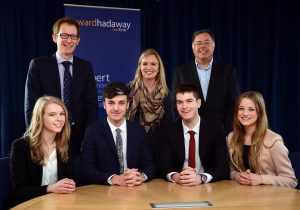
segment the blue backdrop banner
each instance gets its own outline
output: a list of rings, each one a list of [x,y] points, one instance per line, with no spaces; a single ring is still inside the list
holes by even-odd
[[[86,59],[92,63],[94,70],[95,78],[97,85],[99,109],[99,114],[100,118],[104,117],[105,115],[102,104],[102,93],[107,84],[113,81],[120,81],[126,83],[133,79],[137,64],[138,59],[140,52],[140,9],[135,9],[100,7],[65,4],[65,15],[74,18],[80,24],[80,42],[75,52],[76,56]]]

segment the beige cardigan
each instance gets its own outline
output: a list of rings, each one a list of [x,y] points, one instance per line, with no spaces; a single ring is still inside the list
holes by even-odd
[[[264,145],[261,152],[260,157],[261,172],[260,173],[262,177],[263,184],[268,184],[286,187],[295,188],[298,181],[295,176],[295,173],[292,167],[291,162],[288,156],[288,150],[284,145],[282,137],[278,134],[268,129],[265,137],[264,138]],[[229,144],[231,140],[232,136],[232,132],[228,135],[227,142],[228,149],[230,160],[230,178],[234,180],[237,174],[242,171],[232,162],[232,155],[233,151]]]

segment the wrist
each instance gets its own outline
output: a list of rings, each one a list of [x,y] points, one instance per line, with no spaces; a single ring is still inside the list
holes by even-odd
[[[207,182],[208,177],[204,174],[199,174],[200,178],[200,184],[202,184],[203,182],[203,184]]]
[[[142,179],[142,182],[145,182],[146,180],[146,178],[144,174],[145,173],[139,172]]]

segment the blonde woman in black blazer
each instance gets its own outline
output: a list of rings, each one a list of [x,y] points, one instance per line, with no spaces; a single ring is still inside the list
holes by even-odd
[[[12,143],[11,162],[11,175],[13,190],[9,206],[11,207],[32,198],[49,193],[71,193],[75,191],[75,182],[73,181],[72,164],[68,151],[68,143],[70,135],[70,126],[67,119],[68,119],[67,109],[61,100],[54,97],[46,96],[39,99],[34,107],[33,114],[30,126],[28,130],[22,138],[16,140]]]

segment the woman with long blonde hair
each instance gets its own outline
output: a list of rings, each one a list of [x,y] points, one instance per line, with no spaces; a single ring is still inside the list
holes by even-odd
[[[128,112],[127,119],[138,122],[146,129],[152,148],[154,159],[157,163],[158,159],[158,130],[162,124],[163,125],[173,121],[171,95],[166,82],[164,65],[160,56],[156,50],[150,48],[143,51],[140,55],[134,79],[130,84],[130,104]]]
[[[228,149],[230,158],[231,172],[231,179],[235,180],[242,185],[254,185],[267,184],[288,187],[295,188],[297,184],[297,180],[288,155],[288,150],[285,146],[282,137],[278,134],[268,129],[268,121],[263,97],[260,93],[253,91],[249,91],[240,95],[236,104],[233,123],[233,131],[228,136]]]
[[[67,110],[63,102],[57,98],[49,96],[44,96],[37,100],[34,109],[29,129],[27,130],[22,138],[16,140],[12,143],[11,162],[11,174],[13,187],[12,202],[12,206],[41,195],[48,193],[71,193],[75,191],[75,183],[73,180],[72,163],[68,151],[68,144],[70,136],[70,126],[68,120],[68,115]]]

